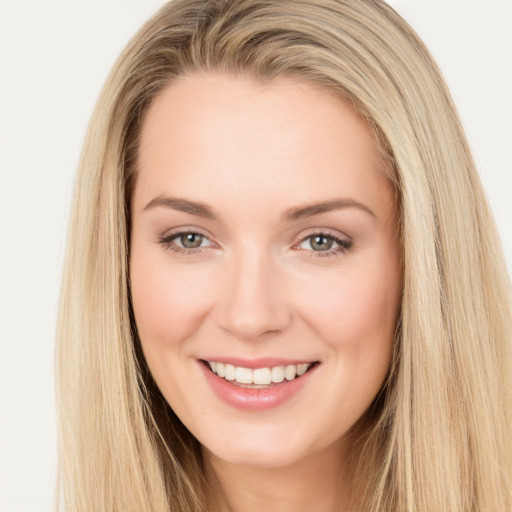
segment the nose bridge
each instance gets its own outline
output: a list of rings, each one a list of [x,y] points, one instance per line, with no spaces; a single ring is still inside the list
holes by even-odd
[[[284,329],[290,320],[290,314],[286,294],[280,285],[282,281],[278,263],[269,252],[260,248],[245,247],[234,251],[227,263],[229,270],[224,286],[220,305],[220,323],[222,328],[230,332],[239,338],[252,339],[271,332],[277,332]]]

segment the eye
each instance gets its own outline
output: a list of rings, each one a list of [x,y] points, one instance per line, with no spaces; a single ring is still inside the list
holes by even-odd
[[[191,233],[184,233],[176,237],[175,241],[179,242],[181,246],[188,249],[192,249],[200,247],[205,239],[204,236],[197,233]]]
[[[191,231],[184,231],[180,232],[175,232],[159,239],[159,243],[165,248],[174,252],[184,254],[189,253],[193,253],[203,247],[208,247],[214,245],[204,234]]]
[[[302,240],[297,247],[300,249],[311,251],[313,256],[329,256],[344,252],[348,250],[352,247],[353,243],[352,241],[347,239],[345,240],[326,233],[313,233]]]

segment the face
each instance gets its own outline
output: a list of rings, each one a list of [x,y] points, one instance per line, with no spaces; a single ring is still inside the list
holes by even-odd
[[[342,448],[345,434],[362,415],[381,388],[389,367],[401,290],[401,276],[394,191],[385,176],[375,140],[363,121],[345,103],[315,86],[283,78],[266,84],[219,74],[193,74],[177,80],[153,101],[142,128],[137,178],[132,199],[132,225],[130,255],[131,290],[136,323],[145,358],[156,382],[169,404],[210,455],[229,462],[259,466],[282,467],[321,452]]]

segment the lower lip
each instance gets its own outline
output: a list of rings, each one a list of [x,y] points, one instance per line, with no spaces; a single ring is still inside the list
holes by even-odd
[[[308,383],[318,366],[318,363],[301,376],[291,381],[284,381],[269,388],[255,389],[241,387],[233,384],[218,376],[208,369],[204,363],[199,361],[199,365],[208,383],[213,391],[222,401],[235,408],[250,411],[263,411],[271,409],[280,405],[295,395]]]

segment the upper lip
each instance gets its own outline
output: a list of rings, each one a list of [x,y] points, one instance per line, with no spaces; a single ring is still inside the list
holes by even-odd
[[[200,359],[204,361],[219,362],[225,364],[230,364],[234,366],[239,367],[254,369],[269,367],[294,365],[301,364],[311,364],[318,361],[314,359],[295,359],[287,358],[269,357],[253,358],[249,359],[245,358],[228,357],[218,356],[214,356],[210,357],[205,357]]]

